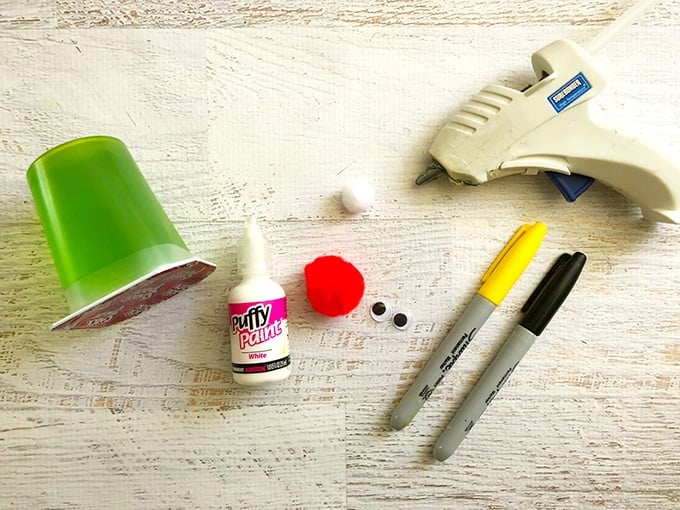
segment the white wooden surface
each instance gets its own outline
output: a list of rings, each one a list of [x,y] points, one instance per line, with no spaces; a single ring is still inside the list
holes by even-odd
[[[446,117],[479,88],[493,81],[521,87],[531,79],[529,54],[560,36],[583,42],[623,11],[630,2],[461,1],[213,2],[0,0],[0,484],[0,508],[488,508],[680,508],[680,227],[642,222],[638,208],[610,189],[597,185],[575,204],[566,203],[544,177],[512,177],[473,189],[449,187],[443,180],[416,190],[412,181],[427,162],[427,147]],[[47,327],[68,312],[23,174],[33,158],[52,145],[87,134],[112,134],[126,141],[157,196],[194,253],[218,263],[218,270],[204,282],[130,321],[102,331],[49,334]],[[226,293],[237,281],[234,246],[246,214],[258,214],[272,242],[276,278],[288,290],[295,375],[271,389],[244,389],[231,381],[225,314]],[[601,102],[608,115],[668,144],[679,153],[680,1],[664,1],[600,53],[613,79]],[[400,433],[387,431],[387,415],[477,288],[480,275],[518,225],[540,219],[548,224],[550,232],[530,268],[411,425]],[[582,250],[590,257],[584,273],[568,301],[454,457],[439,465],[429,457],[435,439],[518,319],[519,308],[550,263],[563,251]],[[305,299],[302,266],[323,253],[342,255],[362,270],[368,284],[365,299],[351,316],[333,320],[314,315]],[[378,190],[375,205],[358,219],[342,213],[338,193],[348,177],[370,178]],[[412,309],[416,325],[406,334],[370,320],[366,307],[380,296]]]

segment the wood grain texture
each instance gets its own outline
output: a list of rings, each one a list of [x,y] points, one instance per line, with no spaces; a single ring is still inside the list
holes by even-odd
[[[238,408],[209,412],[138,411],[118,413],[100,409],[62,411],[58,416],[44,409],[24,407],[18,414],[13,407],[3,407],[3,467],[17,477],[16,483],[0,485],[0,497],[7,508],[143,508],[154,509],[177,508],[280,508],[283,501],[289,507],[344,508],[345,497],[344,409],[340,406],[328,404]],[[276,446],[267,441],[268,436],[278,438]],[[300,467],[291,471],[291,465]]]
[[[192,2],[149,0],[55,0],[59,26],[65,28],[110,26],[115,27],[133,26],[144,27],[237,27],[263,25],[362,26],[440,26],[473,25],[493,26],[538,25],[560,23],[573,25],[609,23],[633,2],[618,0],[604,4],[592,0],[584,2],[558,2],[547,5],[539,0],[519,0],[510,4],[476,0],[449,2],[442,0],[428,1],[398,0],[394,1],[372,0],[350,0],[318,3],[312,0],[289,2],[282,0],[241,0],[237,1],[211,0]],[[645,24],[676,24],[674,12],[678,0],[664,0],[644,20]]]
[[[14,508],[530,508],[677,509],[680,505],[680,228],[644,222],[638,207],[599,183],[574,204],[566,203],[545,177],[512,177],[472,189],[452,187],[442,181],[417,189],[412,182],[427,162],[428,145],[448,116],[473,93],[492,81],[520,87],[532,80],[529,54],[559,36],[585,42],[629,3],[564,3],[552,11],[538,2],[330,2],[167,3],[137,2],[34,2],[30,8],[0,1],[0,321],[0,507]],[[131,320],[106,330],[47,333],[47,325],[69,313],[25,182],[25,169],[41,152],[63,141],[88,134],[109,134],[123,138],[166,211],[192,252],[219,265],[208,279]],[[272,244],[275,278],[288,292],[294,375],[272,388],[239,388],[230,377],[225,295],[238,281],[235,246],[247,214],[257,214]],[[598,100],[609,118],[680,150],[677,0],[660,4],[599,54],[611,75],[611,86]],[[551,262],[563,251],[579,249],[590,257],[572,295],[454,457],[439,465],[429,457],[436,438],[519,318],[520,307]],[[540,219],[550,230],[533,263],[411,425],[400,433],[386,430],[390,411],[476,291],[480,276],[518,225]],[[313,313],[305,297],[303,266],[320,254],[339,254],[356,264],[366,278],[366,293],[360,307],[345,318],[327,319]],[[376,203],[362,216],[349,216],[341,210],[339,191],[349,178],[362,176],[376,185]],[[407,333],[370,320],[366,309],[378,297],[411,309],[415,321]]]
[[[57,6],[55,0],[32,0],[29,2],[17,2],[13,0],[0,0],[0,30],[34,28],[38,27],[43,28],[55,28],[57,23]]]

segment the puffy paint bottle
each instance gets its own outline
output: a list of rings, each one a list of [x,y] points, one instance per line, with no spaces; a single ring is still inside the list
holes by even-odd
[[[283,288],[268,277],[268,251],[267,242],[253,216],[247,221],[243,235],[238,244],[238,263],[242,281],[229,292],[228,301],[232,370],[235,382],[244,385],[257,385],[281,381],[291,374],[288,335],[286,295]]]

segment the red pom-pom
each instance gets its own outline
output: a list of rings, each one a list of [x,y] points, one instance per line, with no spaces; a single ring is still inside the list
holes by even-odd
[[[365,287],[363,276],[354,265],[337,256],[321,256],[305,266],[305,272],[307,296],[313,309],[324,315],[332,317],[348,314],[357,307],[363,295]]]

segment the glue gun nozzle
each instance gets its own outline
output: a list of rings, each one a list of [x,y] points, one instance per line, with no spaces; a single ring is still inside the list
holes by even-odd
[[[437,162],[438,161],[433,160],[424,172],[416,178],[415,185],[420,185],[425,184],[432,181],[436,179],[446,172],[442,165]]]

